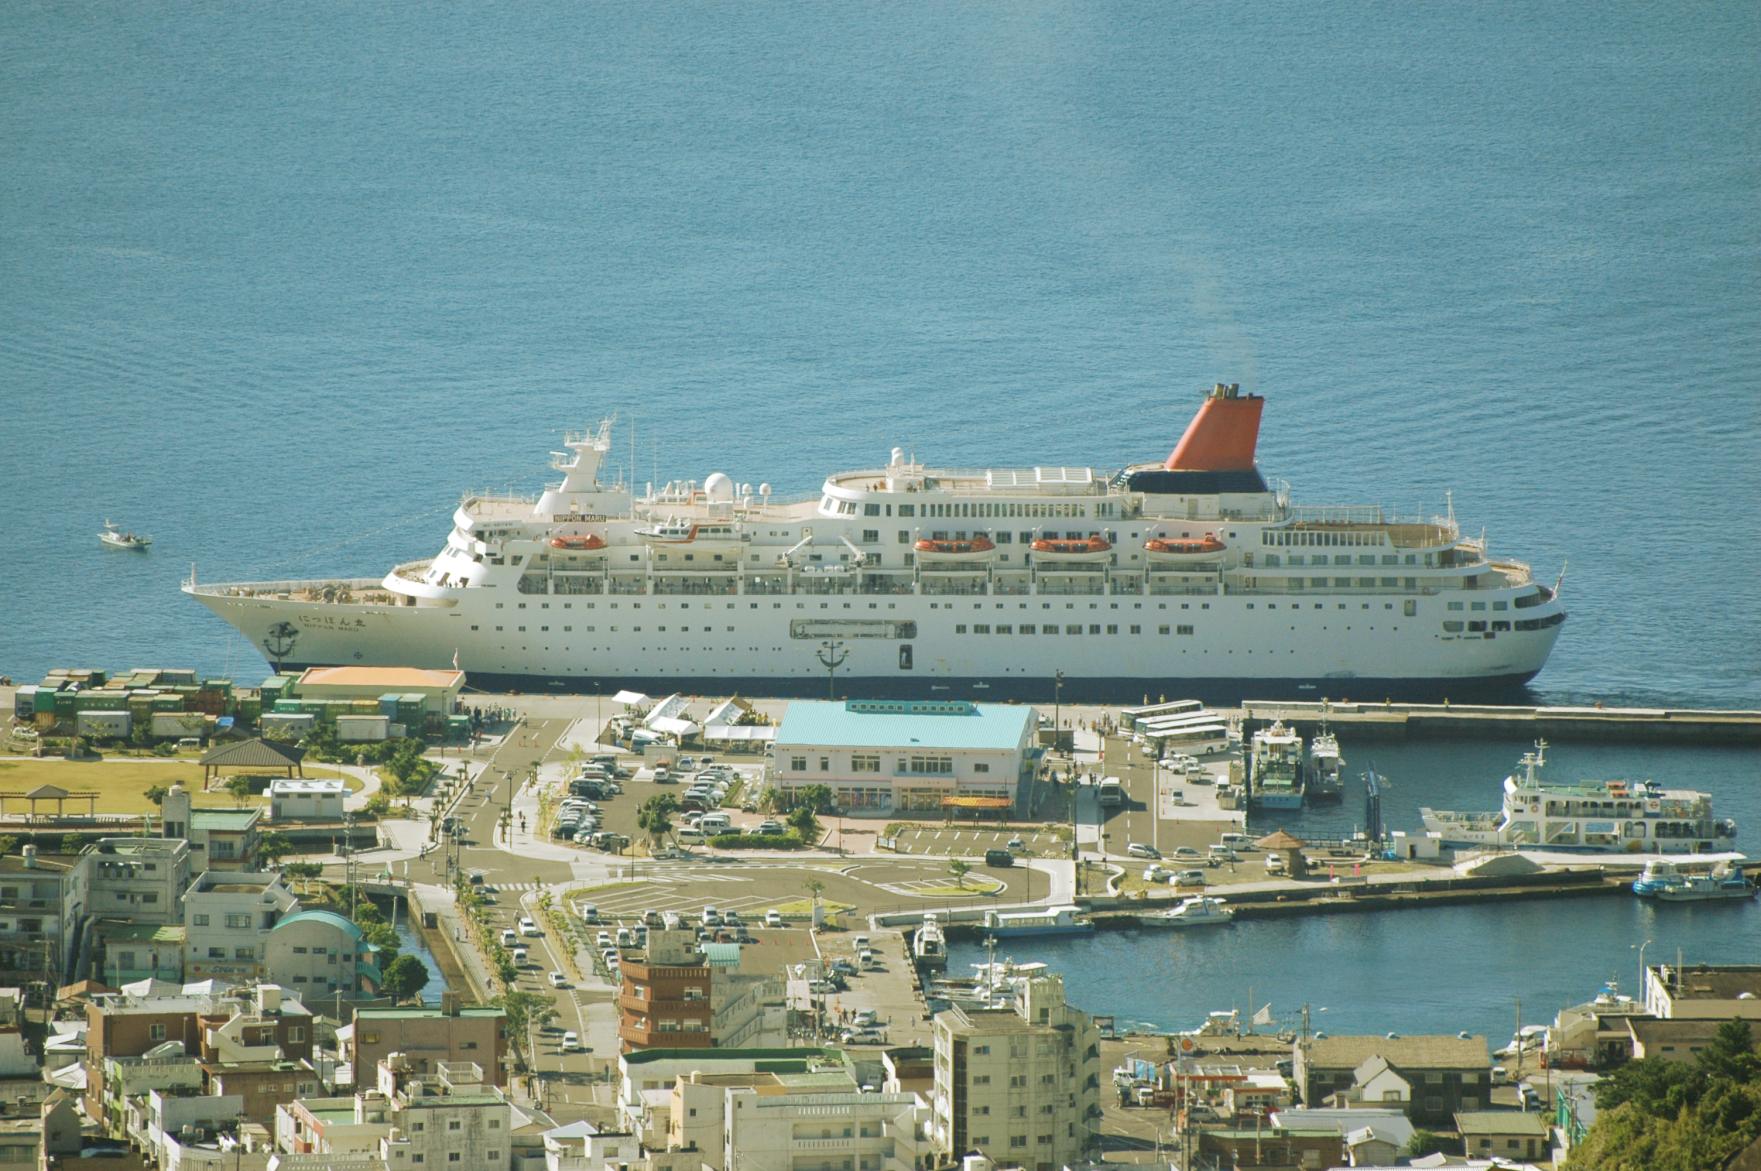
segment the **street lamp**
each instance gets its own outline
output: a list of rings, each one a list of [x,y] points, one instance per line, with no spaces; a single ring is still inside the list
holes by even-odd
[[[1648,938],[1638,945],[1639,955],[1639,983],[1637,991],[1640,997],[1644,997],[1646,993],[1646,975],[1647,971],[1644,958],[1645,950],[1653,940]]]

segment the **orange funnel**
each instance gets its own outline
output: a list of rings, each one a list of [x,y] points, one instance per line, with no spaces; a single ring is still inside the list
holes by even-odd
[[[1218,384],[1205,399],[1164,466],[1169,471],[1224,471],[1253,469],[1257,438],[1264,399],[1256,395],[1240,395],[1238,384]]]

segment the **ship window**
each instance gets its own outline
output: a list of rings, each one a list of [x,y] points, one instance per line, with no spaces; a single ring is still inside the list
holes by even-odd
[[[1037,627],[1033,624],[1023,624],[1020,628],[1020,633],[1024,635],[1033,635],[1037,634]]]
[[[473,625],[469,628],[473,631],[479,631],[479,625]]]
[[[1099,635],[1101,632],[1101,628],[1099,624],[1094,624],[1088,626],[1088,633],[1092,635]]]
[[[909,504],[899,504],[897,511],[897,515],[901,517],[911,517],[915,515],[915,505]]]
[[[1470,621],[1467,625],[1468,632],[1486,632],[1486,625],[1485,621]]]
[[[1141,633],[1141,627],[1138,625],[1131,625],[1129,628],[1129,633],[1133,635],[1137,635]]]
[[[1458,633],[1462,631],[1463,627],[1463,623],[1458,620],[1444,621],[1442,625],[1445,632],[1454,633]]]
[[[1177,634],[1183,636],[1190,636],[1194,634],[1194,627],[1190,625],[1177,625],[1176,630]]]
[[[973,634],[989,634],[991,629],[989,624],[975,624],[973,627]]]
[[[955,627],[955,634],[964,634],[967,632],[967,628],[965,624],[957,624]]]
[[[1482,612],[1486,610],[1486,602],[1477,601],[1470,604],[1473,611],[1478,611]]]
[[[1118,634],[1118,626],[1110,623],[1106,628],[1106,633],[1110,635],[1114,635]]]
[[[1510,604],[1506,601],[1493,601],[1491,608],[1495,611],[1503,611],[1508,610]]]
[[[1493,632],[1507,632],[1511,629],[1511,625],[1509,621],[1494,621],[1490,624]]]

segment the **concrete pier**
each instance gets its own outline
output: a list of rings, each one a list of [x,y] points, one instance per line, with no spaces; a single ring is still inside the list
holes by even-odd
[[[1322,721],[1349,730],[1354,737],[1419,738],[1465,737],[1490,734],[1561,740],[1591,740],[1608,743],[1761,744],[1761,711],[1743,710],[1506,706],[1467,704],[1419,704],[1380,702],[1337,702],[1329,700],[1250,700],[1241,705],[1240,714],[1255,722],[1268,722],[1279,719],[1306,729]]]

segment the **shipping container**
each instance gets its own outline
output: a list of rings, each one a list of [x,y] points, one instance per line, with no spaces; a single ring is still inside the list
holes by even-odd
[[[156,739],[180,739],[186,737],[200,737],[206,735],[208,723],[202,713],[186,713],[160,712],[151,714],[150,730]]]
[[[316,718],[310,714],[273,712],[262,714],[260,722],[263,732],[274,732],[297,736],[310,732],[316,723]]]
[[[101,738],[119,738],[129,736],[132,726],[132,716],[125,710],[91,710],[78,712],[75,726],[77,734]]]
[[[35,684],[20,686],[15,694],[15,700],[14,715],[16,719],[27,720],[33,716],[36,710],[36,696],[39,688]]]
[[[399,701],[401,697],[395,693],[382,694],[378,699],[378,706],[381,713],[391,717],[395,717]]]
[[[34,700],[34,712],[39,713],[53,713],[56,709],[57,692],[51,688],[45,688],[40,686],[35,689]]]
[[[336,724],[338,739],[347,742],[375,742],[385,740],[390,735],[390,721],[382,715],[358,715],[346,714],[337,716]]]

